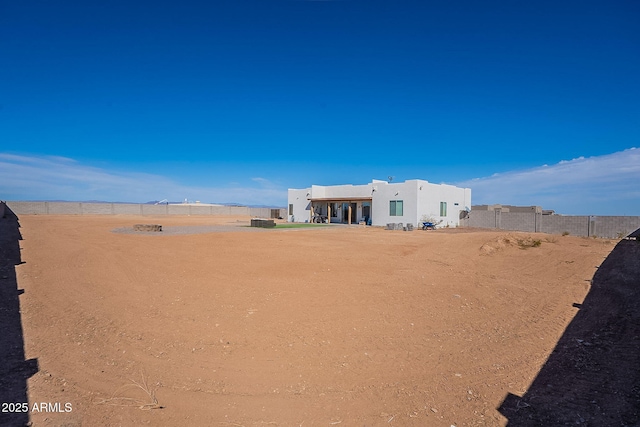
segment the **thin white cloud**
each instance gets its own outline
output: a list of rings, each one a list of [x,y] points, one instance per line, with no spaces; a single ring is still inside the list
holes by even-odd
[[[268,179],[261,177],[253,177],[255,178],[251,178],[251,180],[259,184],[262,188],[269,189],[277,189],[279,185],[277,185]]]
[[[110,171],[102,168],[88,166],[69,158],[49,156],[31,156],[0,153],[0,200],[93,200],[135,202],[166,199],[177,201],[186,199],[207,202],[230,202],[284,206],[286,202],[286,190],[264,177],[249,178],[246,183],[231,183],[224,187],[189,186],[159,175],[143,173]],[[569,160],[525,170],[498,173],[491,176],[456,183],[457,185],[472,188],[472,204],[490,204],[537,205],[566,214],[623,215],[640,215],[640,149],[633,148],[607,155]]]
[[[207,202],[232,202],[246,204],[284,205],[286,201],[286,189],[279,188],[266,179],[259,180],[260,188],[238,184],[225,187],[209,187],[185,185],[159,175],[133,172],[117,172],[84,165],[72,159],[50,156],[29,156],[0,153],[0,200],[90,200],[136,202],[167,199],[177,201],[186,199]]]
[[[552,209],[559,213],[571,214],[618,215],[640,215],[640,149],[632,148],[623,151],[601,156],[564,160],[554,165],[547,165],[525,170],[501,173],[490,176],[457,183],[457,185],[472,188],[472,204],[493,204],[497,203],[517,205],[537,205],[547,209]]]

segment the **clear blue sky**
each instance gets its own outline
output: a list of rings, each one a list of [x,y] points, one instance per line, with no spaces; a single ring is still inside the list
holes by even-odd
[[[640,192],[624,184],[640,178],[640,160],[634,147],[640,146],[640,2],[636,1],[271,1],[35,1],[25,0],[0,4],[0,189],[0,198],[145,201],[164,198],[285,205],[287,188],[350,183],[360,184],[392,175],[397,180],[417,178],[455,184],[482,180],[472,202],[537,204],[569,213],[621,213],[640,215]],[[602,197],[571,212],[571,207],[548,206],[555,200],[538,193],[525,194],[524,200],[486,189],[486,179],[539,169],[583,157],[597,161],[613,157],[626,165],[624,175],[605,178],[610,185]],[[602,177],[581,177],[596,186]],[[14,174],[30,174],[21,184]]]

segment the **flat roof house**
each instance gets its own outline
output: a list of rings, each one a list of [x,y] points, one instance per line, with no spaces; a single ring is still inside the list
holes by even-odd
[[[471,208],[471,190],[444,184],[432,184],[427,181],[416,179],[398,183],[376,180],[364,185],[346,185],[324,186],[313,185],[307,189],[288,189],[288,222],[324,222],[353,224],[362,221],[378,226],[382,226],[388,223],[418,224],[424,218],[430,218],[444,226],[456,227]]]

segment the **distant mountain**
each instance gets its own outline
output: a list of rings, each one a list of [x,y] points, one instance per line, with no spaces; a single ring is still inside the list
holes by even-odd
[[[114,202],[99,200],[84,200],[78,201],[60,200],[57,199],[53,200],[24,200],[30,202],[50,202],[73,203],[93,203],[108,204],[112,203],[117,204],[139,204],[135,202],[120,202],[114,201]],[[216,202],[208,202],[215,205],[219,205],[235,207],[265,208],[269,208],[276,209],[283,208],[282,206],[264,205],[248,205],[235,202],[226,202],[222,203]],[[153,201],[148,201],[140,204],[154,205],[162,202],[163,205],[168,203],[165,201],[159,201],[155,200]],[[183,204],[183,201],[169,201],[168,204],[176,205]]]

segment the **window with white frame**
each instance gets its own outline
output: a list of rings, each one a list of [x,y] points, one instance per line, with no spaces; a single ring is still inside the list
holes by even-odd
[[[440,216],[442,217],[446,217],[447,215],[447,202],[440,202]]]

